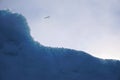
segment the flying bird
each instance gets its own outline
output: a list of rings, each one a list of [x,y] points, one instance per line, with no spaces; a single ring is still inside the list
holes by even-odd
[[[46,19],[50,18],[50,16],[46,16],[46,17],[43,18]]]

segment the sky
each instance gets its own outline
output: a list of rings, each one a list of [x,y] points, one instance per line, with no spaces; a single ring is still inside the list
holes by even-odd
[[[119,6],[120,0],[0,0],[0,9],[10,9],[11,11],[19,13],[25,16],[27,20],[31,30],[31,33],[34,39],[44,45],[54,47],[62,47],[80,50],[87,52],[93,55],[101,58],[105,58],[110,59],[108,58],[116,59],[120,59],[120,21],[120,4]],[[47,16],[51,16],[48,18],[43,18]]]
[[[30,33],[30,30],[25,18],[21,15],[16,13],[13,13],[7,10],[0,10],[0,80],[120,80],[120,60],[106,59],[97,58],[85,52],[81,51],[73,50],[74,49],[58,48],[48,47],[40,45],[39,43],[34,40],[33,39]]]

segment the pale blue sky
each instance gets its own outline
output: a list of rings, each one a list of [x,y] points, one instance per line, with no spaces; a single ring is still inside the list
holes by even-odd
[[[24,15],[27,19],[29,25],[31,29],[31,34],[33,35],[34,39],[38,41],[42,44],[47,46],[60,47],[64,47],[69,48],[86,51],[87,52],[95,56],[103,58],[107,58],[120,59],[120,4],[120,0],[0,0],[0,9],[5,9],[9,8],[11,11],[20,13]],[[50,18],[46,19],[43,18],[47,16],[50,16]]]

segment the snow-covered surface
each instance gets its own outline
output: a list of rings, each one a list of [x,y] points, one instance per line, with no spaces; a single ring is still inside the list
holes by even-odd
[[[15,13],[11,13],[10,11],[6,11],[2,10],[0,12],[0,80],[120,80],[120,61],[118,60],[103,59],[97,58],[82,51],[72,50],[73,49],[59,48],[53,48],[44,46],[33,40],[33,38],[31,37],[29,28],[27,23],[25,19],[22,15]]]

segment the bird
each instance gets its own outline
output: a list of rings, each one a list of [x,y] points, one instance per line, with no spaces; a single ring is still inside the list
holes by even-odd
[[[43,18],[46,19],[50,18],[50,16],[46,16],[46,17]]]

